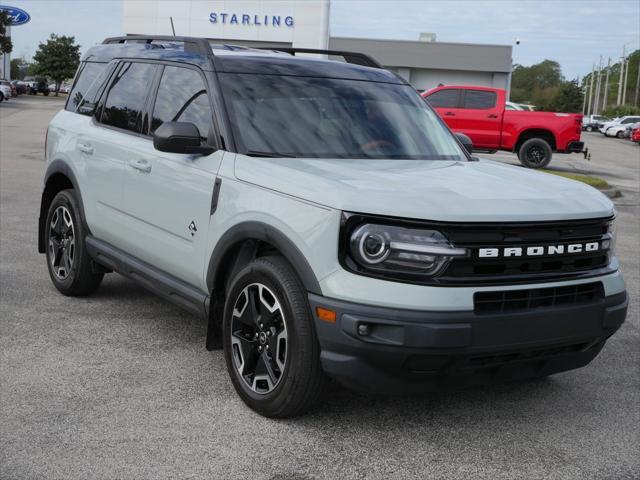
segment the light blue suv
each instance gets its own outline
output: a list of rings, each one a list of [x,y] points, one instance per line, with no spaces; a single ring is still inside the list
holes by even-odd
[[[614,207],[608,199],[591,187],[550,175],[471,157],[468,138],[453,135],[410,85],[363,54],[293,49],[266,51],[211,43],[197,38],[140,36],[108,39],[85,54],[65,108],[50,123],[46,145],[47,164],[39,223],[39,252],[45,253],[50,276],[58,291],[71,297],[95,292],[106,272],[120,273],[208,321],[207,348],[223,347],[229,374],[238,394],[250,407],[269,417],[301,415],[320,400],[329,377],[358,390],[396,394],[544,376],[588,364],[625,319],[628,298],[614,251]],[[298,53],[342,56],[345,61],[329,60]]]

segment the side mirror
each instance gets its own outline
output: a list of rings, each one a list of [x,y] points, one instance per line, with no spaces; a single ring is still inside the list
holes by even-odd
[[[207,155],[212,153],[216,150],[208,145],[202,145],[200,133],[196,125],[189,122],[165,122],[156,129],[153,135],[153,144],[155,149],[163,152],[183,154],[196,154]]]
[[[473,152],[473,143],[471,139],[466,135],[462,133],[455,133],[454,135],[456,136],[458,140],[467,151],[470,154],[474,153]]]

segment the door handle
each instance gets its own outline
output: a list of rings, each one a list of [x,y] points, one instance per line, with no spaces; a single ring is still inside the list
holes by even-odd
[[[130,162],[129,160],[129,165],[133,168],[138,170],[144,173],[148,173],[151,172],[152,167],[147,160],[131,160]]]
[[[488,118],[494,119],[498,118],[498,116],[494,114],[490,114],[489,116],[488,114]]]
[[[88,155],[92,155],[94,150],[93,151],[93,147],[90,144],[78,143],[77,147],[79,151],[80,151]]]
[[[455,116],[455,113],[449,111],[444,114],[447,116]]]

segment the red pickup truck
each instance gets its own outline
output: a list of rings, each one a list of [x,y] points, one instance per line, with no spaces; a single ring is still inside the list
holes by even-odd
[[[423,93],[423,97],[438,113],[452,131],[466,134],[472,140],[474,149],[491,152],[502,150],[516,152],[521,163],[529,168],[543,168],[550,162],[553,151],[563,153],[582,153],[588,155],[581,140],[582,114],[505,110],[505,91],[500,89],[471,86],[441,86]]]

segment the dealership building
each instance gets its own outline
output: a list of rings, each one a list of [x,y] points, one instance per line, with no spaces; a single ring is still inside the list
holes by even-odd
[[[249,46],[278,48],[291,47],[363,52],[373,57],[386,67],[397,72],[419,90],[426,90],[441,84],[457,84],[487,86],[509,90],[512,64],[512,45],[496,45],[438,42],[434,34],[424,34],[416,41],[341,37],[331,36],[330,13],[330,0],[287,0],[220,1],[198,0],[169,1],[161,0],[123,0],[123,31],[127,34],[171,35],[175,29],[176,35],[208,38],[215,42]]]

